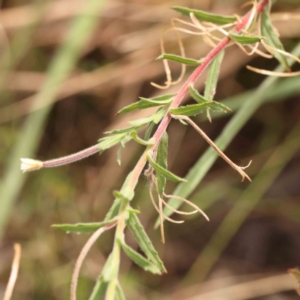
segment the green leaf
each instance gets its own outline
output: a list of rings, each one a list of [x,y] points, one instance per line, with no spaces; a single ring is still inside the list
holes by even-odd
[[[151,136],[153,129],[153,128],[155,124],[154,122],[150,122],[147,127],[144,138],[145,140],[149,140]]]
[[[110,254],[103,268],[102,273],[103,279],[105,282],[109,282],[112,280],[117,277],[118,272],[119,268],[119,260],[120,260],[119,256],[115,256],[114,249]]]
[[[120,239],[119,242],[121,244],[122,248],[128,257],[139,266],[145,270],[146,271],[148,271],[154,274],[160,274],[162,273],[160,269],[157,266],[130,247],[123,241],[123,243]]]
[[[119,212],[120,205],[124,196],[122,195],[120,195],[120,197],[117,196],[114,201],[112,205],[106,215],[104,220],[105,222],[110,220],[117,216]],[[131,171],[127,176],[122,186],[121,191],[127,187],[131,179],[132,173]]]
[[[130,189],[128,186],[125,186],[125,187],[120,190],[122,191],[114,191],[113,193],[116,198],[126,199],[128,200],[132,200],[134,196],[134,192],[131,187]]]
[[[248,44],[253,44],[261,41],[262,37],[256,36],[248,36],[235,34],[230,32],[229,35],[230,38],[234,41],[243,45]]]
[[[136,102],[125,107],[118,112],[118,114],[123,114],[128,112],[131,111],[139,109],[144,109],[152,107],[160,106],[170,104],[174,95],[168,94],[166,95],[160,96],[152,98],[146,98],[140,97],[140,101]]]
[[[128,225],[139,245],[142,250],[145,254],[148,260],[149,260],[155,264],[161,272],[162,273],[166,273],[166,270],[163,263],[159,257],[157,252],[153,246],[152,242],[151,241],[147,235],[138,218],[136,214],[134,214],[130,213],[127,222]]]
[[[161,95],[156,97],[150,98],[146,98],[140,97],[140,99],[144,99],[148,100],[159,101],[172,100],[174,98],[175,94],[164,94],[166,95]]]
[[[90,295],[89,300],[96,300],[103,299],[103,298],[105,294],[107,289],[108,283],[104,281],[102,276],[97,280],[96,284],[93,289],[91,296]]]
[[[218,102],[205,99],[202,95],[200,95],[198,91],[191,85],[189,87],[189,92],[190,96],[200,104],[207,103],[210,105],[207,107],[213,111],[222,112],[231,112],[231,109],[225,105],[221,103]]]
[[[205,83],[204,98],[207,100],[212,101],[214,97],[216,90],[217,83],[222,61],[224,56],[224,50],[217,55],[211,64],[208,71],[206,85]],[[207,110],[207,116],[210,121],[211,118],[209,112],[209,110]]]
[[[121,165],[121,156],[122,146],[119,146],[117,153],[117,162],[120,167]]]
[[[130,141],[132,138],[130,134],[128,134],[122,139],[121,139],[120,143],[123,148],[124,148],[126,143]]]
[[[129,128],[119,129],[114,130],[103,132],[106,134],[116,134],[129,133],[133,131],[135,131],[139,129],[139,127],[127,127]]]
[[[97,141],[99,142],[98,146],[100,150],[105,150],[110,148],[119,143],[126,135],[125,133],[121,134],[116,134],[108,137],[102,138]]]
[[[91,233],[97,230],[101,227],[103,227],[107,225],[112,223],[113,220],[108,220],[101,222],[90,223],[86,223],[66,224],[53,224],[51,227],[60,229],[66,232],[67,233]]]
[[[167,169],[168,146],[168,136],[166,132],[165,132],[162,137],[161,141],[158,147],[156,160],[157,164],[161,166],[162,168]],[[162,175],[159,173],[157,173],[157,179],[158,193],[161,195],[163,195],[166,183],[166,177]]]
[[[224,55],[224,51],[221,51],[215,58],[211,64],[209,68],[209,69],[206,82],[205,85],[204,98],[209,101],[213,100],[215,93],[219,74],[221,65]]]
[[[203,59],[199,60],[188,58],[173,54],[165,53],[164,53],[162,54],[156,58],[158,60],[165,59],[176,62],[187,65],[192,66],[197,66],[203,63]]]
[[[210,104],[209,109],[216,112],[223,112],[227,113],[228,112],[232,112],[232,110],[230,108],[223,104],[219,102],[215,101],[211,101]]]
[[[119,300],[126,300],[124,293],[121,286],[119,282],[118,282],[116,286],[116,296],[115,294],[116,298],[114,299]]]
[[[153,145],[154,141],[153,139],[148,140],[144,140],[142,139],[138,136],[137,131],[136,133],[135,131],[131,133],[131,136],[133,140],[142,145],[149,146],[149,145]]]
[[[210,101],[206,99],[193,87],[192,83],[189,87],[189,93],[190,95],[194,100],[200,104],[206,103]]]
[[[175,115],[176,115],[194,116],[205,111],[211,106],[211,102],[206,102],[208,103],[197,104],[182,106],[178,108],[170,109],[171,113]]]
[[[220,25],[228,24],[237,21],[237,18],[233,16],[226,16],[208,13],[204,11],[187,8],[185,7],[176,6],[172,8],[175,10],[187,16],[190,16],[190,13],[193,13],[198,20],[212,23]]]
[[[153,122],[156,124],[162,119],[166,112],[166,110],[164,109],[158,109],[158,111],[154,114],[150,116],[143,118],[128,122],[130,125],[135,126],[140,126]]]
[[[160,175],[165,177],[165,178],[175,182],[186,181],[186,180],[180,177],[179,177],[161,166],[155,162],[152,158],[152,153],[149,151],[147,154],[147,159],[149,163],[157,173],[161,174]]]
[[[266,39],[265,38],[265,43],[270,46],[284,51],[284,48],[274,29],[272,25],[272,23],[269,17],[267,9],[263,9],[265,10],[262,12],[261,27],[261,33]],[[290,71],[290,67],[288,61],[287,62],[287,57],[280,53],[276,51],[272,51],[272,53],[276,59],[280,62],[287,71]]]

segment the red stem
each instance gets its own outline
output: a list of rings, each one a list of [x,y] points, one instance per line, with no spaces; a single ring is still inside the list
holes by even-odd
[[[210,64],[217,55],[219,53],[224,50],[226,46],[230,41],[230,37],[225,37],[217,46],[210,51],[206,57],[201,65],[197,67],[180,89],[176,95],[170,107],[171,108],[177,108],[180,104],[187,93],[189,86],[195,82],[196,80]],[[169,111],[164,117],[156,131],[153,137],[155,141],[154,145],[152,145],[150,149],[155,149],[159,144],[163,134],[166,130],[172,118]],[[146,156],[146,152],[149,151],[149,147],[142,156],[133,170],[131,180],[129,184],[133,190],[136,185],[141,173],[147,161]],[[247,24],[251,15],[251,11],[249,11],[241,20],[236,26],[233,30],[237,33],[243,29]],[[262,0],[257,6],[257,12],[261,12],[265,7],[268,4],[269,0]]]

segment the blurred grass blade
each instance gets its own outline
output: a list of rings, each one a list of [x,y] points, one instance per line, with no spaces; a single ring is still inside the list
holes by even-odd
[[[162,54],[155,59],[159,60],[166,59],[171,61],[176,62],[190,66],[197,66],[201,64],[202,62],[202,60],[198,60],[184,57],[178,55],[166,53],[164,53]]]
[[[286,165],[300,148],[300,141],[299,137],[300,131],[300,123],[299,123],[286,138],[286,141],[276,149],[263,166],[258,174],[253,181],[241,195],[232,209],[221,223],[209,242],[199,256],[185,279],[190,285],[190,279],[197,275],[197,280],[202,280],[204,279],[234,235],[239,229],[249,215],[261,199],[265,193],[277,177],[282,171]]]
[[[261,34],[266,38],[264,41],[266,44],[274,48],[276,48],[284,51],[284,48],[274,29],[270,18],[266,9],[262,12],[261,21]],[[290,71],[290,66],[288,62],[287,57],[280,53],[276,51],[272,51],[272,53],[277,60],[281,63],[286,71]]]
[[[81,54],[82,49],[92,34],[94,29],[99,21],[98,13],[106,1],[90,0],[86,4],[82,13],[74,18],[69,31],[62,45],[58,50],[51,64],[44,83],[40,91],[36,96],[32,105],[33,108],[38,107],[43,103],[43,108],[36,111],[29,116],[23,126],[10,157],[5,171],[3,177],[2,183],[0,187],[1,202],[0,219],[0,238],[14,201],[18,194],[25,180],[26,176],[20,172],[19,161],[20,157],[33,157],[41,138],[47,117],[52,107],[51,103],[56,96],[62,83],[69,75]]]
[[[35,11],[32,15],[32,24],[23,27],[18,29],[18,30],[14,35],[8,47],[7,46],[1,54],[0,61],[0,70],[1,68],[0,77],[0,90],[4,90],[5,84],[9,78],[9,73],[17,66],[27,53],[32,45],[32,41],[35,33],[38,28],[45,17],[45,9],[51,1],[47,0],[45,1],[33,1],[32,7]],[[1,96],[3,101],[3,93]]]
[[[158,266],[157,266],[130,247],[124,242],[123,242],[119,240],[120,245],[121,243],[122,248],[128,257],[135,263],[146,271],[148,271],[154,274],[160,274],[162,273]]]
[[[166,179],[177,182],[184,181],[186,180],[178,176],[174,174],[168,170],[164,168],[158,164],[153,160],[152,155],[148,153],[147,155],[147,159],[149,163],[154,170],[162,176],[164,176]]]
[[[208,71],[206,83],[205,82],[204,98],[209,101],[212,101],[216,92],[216,88],[220,71],[222,60],[223,60],[225,51],[223,50],[217,55],[211,64]],[[207,116],[210,121],[211,121],[211,116],[210,118],[209,110],[207,110]]]
[[[254,44],[261,41],[262,37],[256,36],[250,36],[240,35],[232,33],[229,33],[229,37],[234,41],[243,45],[252,44]]]
[[[218,138],[216,139],[215,143],[223,152],[239,131],[250,118],[255,111],[264,103],[265,99],[269,97],[269,95],[276,87],[280,81],[280,79],[276,77],[268,77],[256,90],[251,93],[251,100],[245,100],[243,105],[226,126]],[[184,198],[188,198],[190,194],[194,191],[213,164],[218,156],[212,148],[208,148],[206,152],[202,155],[190,171],[185,178],[189,183],[180,183],[175,190],[173,194],[177,195]],[[182,204],[178,199],[173,198],[169,200],[169,205],[176,209]],[[298,56],[300,55],[300,43],[292,52],[293,55]],[[165,207],[164,213],[167,217],[171,215],[173,212]],[[279,72],[284,69],[281,65],[274,70]],[[160,224],[158,219],[155,224],[156,227]]]
[[[189,17],[190,13],[193,13],[198,20],[202,21],[209,22],[219,25],[223,25],[231,23],[237,21],[237,18],[233,16],[226,16],[208,13],[204,11],[193,9],[192,9],[185,7],[176,6],[172,8],[175,10]]]
[[[138,218],[136,214],[130,213],[127,221],[128,225],[139,245],[142,250],[145,254],[148,260],[149,260],[155,264],[161,272],[165,274],[166,270],[163,263],[159,257],[157,252],[153,246],[152,242],[151,241],[147,235]]]

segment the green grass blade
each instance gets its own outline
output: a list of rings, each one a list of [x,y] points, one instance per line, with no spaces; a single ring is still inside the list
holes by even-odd
[[[195,262],[185,280],[190,283],[191,278],[197,275],[197,280],[201,280],[204,279],[216,261],[231,239],[239,229],[250,213],[251,213],[262,197],[286,165],[300,148],[300,141],[299,137],[300,129],[300,123],[292,131],[286,139],[285,143],[277,148],[264,165],[249,187],[245,190],[229,213],[221,223],[211,239]]]
[[[36,96],[32,106],[34,108],[43,104],[43,108],[31,114],[26,121],[19,135],[14,148],[8,162],[0,188],[1,199],[0,222],[0,237],[4,228],[3,228],[8,217],[14,201],[25,181],[26,176],[21,173],[19,165],[20,157],[29,157],[33,156],[41,138],[47,117],[52,106],[51,103],[56,96],[63,81],[67,78],[80,56],[81,50],[91,35],[99,20],[99,16],[95,12],[101,9],[105,1],[93,0],[86,3],[85,10],[73,20],[68,35],[56,54],[48,72],[45,82],[41,90]]]

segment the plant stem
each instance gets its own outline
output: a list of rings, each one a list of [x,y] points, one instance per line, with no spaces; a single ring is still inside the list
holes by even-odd
[[[137,183],[143,169],[147,161],[146,157],[148,150],[154,150],[159,144],[163,134],[166,130],[172,118],[170,112],[170,108],[177,108],[180,104],[184,97],[187,93],[190,85],[194,83],[197,79],[210,64],[219,52],[220,53],[228,45],[231,40],[230,37],[225,37],[216,47],[211,50],[203,61],[203,63],[197,67],[194,71],[179,90],[170,106],[168,111],[163,119],[160,124],[153,137],[154,141],[154,144],[148,147],[143,154],[137,164],[133,170],[130,182],[129,184],[132,189],[134,189]],[[243,29],[247,25],[248,21],[251,16],[251,11],[249,11],[234,28],[234,32],[237,33]],[[269,0],[263,0],[259,2],[256,8],[257,12],[261,12],[269,2]]]

